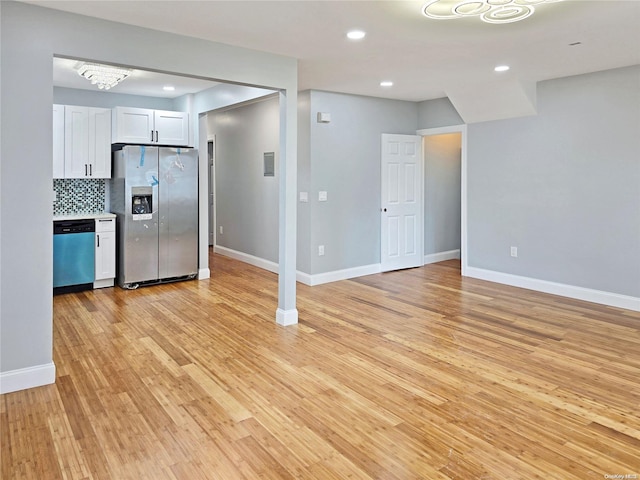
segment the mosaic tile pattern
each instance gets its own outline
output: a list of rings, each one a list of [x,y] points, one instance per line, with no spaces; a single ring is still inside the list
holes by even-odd
[[[53,216],[65,215],[101,213],[105,211],[105,206],[106,184],[105,179],[53,179],[53,190],[57,193],[56,201],[53,202]]]

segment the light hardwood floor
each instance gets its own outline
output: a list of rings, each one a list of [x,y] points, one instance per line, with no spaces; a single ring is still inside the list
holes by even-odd
[[[57,384],[1,396],[2,479],[300,479],[602,479],[615,474],[640,479],[640,314],[460,277],[457,261],[312,287],[298,284],[299,325],[284,328],[276,325],[277,275],[224,257],[212,255],[212,279],[129,290],[114,288],[54,297],[54,360],[57,367]]]

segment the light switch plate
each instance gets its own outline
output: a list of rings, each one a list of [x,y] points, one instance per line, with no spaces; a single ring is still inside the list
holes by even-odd
[[[322,202],[326,202],[327,200],[327,192],[325,191],[319,191],[318,198],[319,201]]]
[[[300,192],[299,195],[299,201],[305,203],[309,202],[308,201],[308,192]]]
[[[327,112],[318,112],[317,115],[317,122],[320,123],[330,123],[331,121],[331,114]]]

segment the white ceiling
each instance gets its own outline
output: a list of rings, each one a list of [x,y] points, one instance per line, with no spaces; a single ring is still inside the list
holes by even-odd
[[[501,92],[508,91],[510,96],[521,97],[524,110],[536,81],[632,65],[640,63],[640,0],[567,0],[537,6],[534,16],[519,22],[501,25],[486,24],[477,18],[450,20],[432,20],[421,15],[421,6],[427,1],[345,1],[335,0],[243,1],[52,1],[27,2],[51,8],[298,58],[300,90],[314,89],[415,101],[419,101],[449,96],[453,102],[468,106],[477,98],[499,101]],[[368,32],[364,40],[354,42],[346,39],[345,33],[354,27]],[[496,74],[492,69],[499,64],[509,64],[510,72]],[[393,80],[392,88],[380,88],[380,80]]]

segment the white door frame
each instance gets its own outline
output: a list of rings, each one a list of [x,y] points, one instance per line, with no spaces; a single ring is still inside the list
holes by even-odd
[[[198,205],[199,230],[198,235],[199,239],[198,244],[198,263],[199,267],[198,274],[198,279],[205,279],[210,278],[209,257],[209,252],[208,248],[209,244],[209,219],[208,208],[203,207],[208,205],[208,176],[201,173],[208,170],[207,147],[207,113],[197,115],[198,121],[198,195],[199,198]]]
[[[208,213],[212,223],[209,227],[209,235],[213,234],[213,239],[212,246],[215,248],[217,244],[217,232],[216,209],[216,187],[215,178],[216,156],[215,147],[216,149],[215,135],[207,135],[207,156],[208,157],[208,149],[210,142],[213,148],[211,162],[207,157],[208,169],[207,174],[209,185],[208,195],[210,194],[213,198],[213,205],[208,203]]]
[[[461,133],[461,276],[467,276],[468,265],[467,258],[467,171],[467,125],[461,124],[450,126],[417,130],[416,134],[421,137],[455,133]],[[424,171],[424,152],[423,154],[423,173]],[[423,190],[423,198],[425,193]]]

